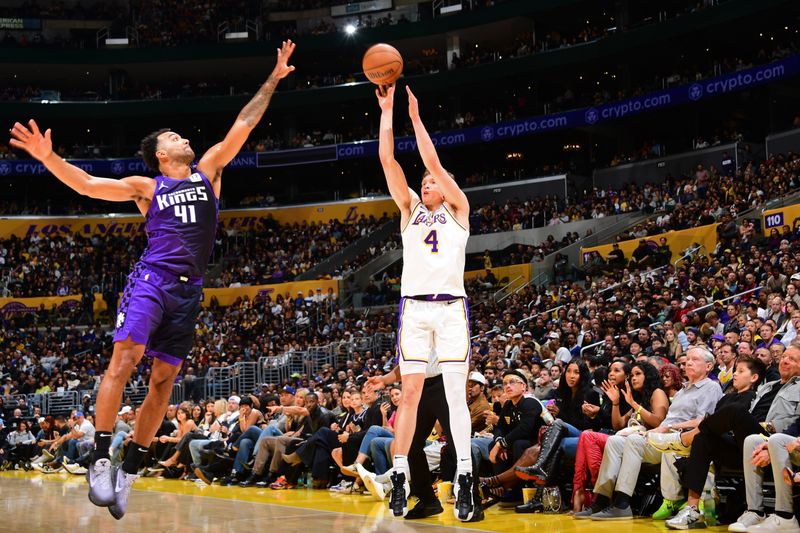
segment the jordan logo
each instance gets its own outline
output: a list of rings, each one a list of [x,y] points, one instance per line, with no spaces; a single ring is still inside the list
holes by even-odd
[[[168,187],[164,182],[161,182],[158,189],[159,191],[165,188],[169,188]]]

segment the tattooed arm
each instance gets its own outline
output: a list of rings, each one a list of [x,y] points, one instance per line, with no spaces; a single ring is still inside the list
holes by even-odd
[[[287,65],[296,45],[289,40],[284,42],[278,52],[276,65],[272,73],[253,98],[243,108],[223,141],[215,145],[204,154],[198,165],[198,169],[211,179],[215,194],[219,197],[220,187],[220,181],[222,170],[238,153],[252,131],[261,119],[280,80],[296,69],[294,66]]]

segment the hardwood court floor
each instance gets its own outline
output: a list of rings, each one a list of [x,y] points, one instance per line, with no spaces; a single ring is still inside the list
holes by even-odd
[[[304,489],[279,491],[214,486],[199,486],[194,483],[153,478],[139,479],[134,487],[127,515],[120,521],[114,520],[106,510],[91,505],[87,499],[85,479],[81,476],[16,472],[2,472],[0,478],[0,531],[17,533],[50,532],[157,532],[176,533],[185,531],[251,533],[273,527],[278,528],[273,532],[344,533],[468,532],[472,531],[574,533],[580,529],[601,533],[662,533],[667,530],[663,523],[644,519],[625,522],[578,522],[566,515],[517,515],[512,509],[490,508],[484,521],[472,524],[462,524],[453,517],[451,506],[446,506],[444,514],[421,521],[394,519],[385,504],[360,495],[340,494]],[[709,532],[726,531],[724,527],[714,527]]]

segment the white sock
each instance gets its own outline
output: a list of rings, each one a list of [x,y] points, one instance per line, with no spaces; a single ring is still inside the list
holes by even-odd
[[[463,391],[466,385],[466,374],[445,372],[442,376],[450,415],[450,428],[452,435],[452,443],[456,450],[457,462],[457,474],[472,473],[471,441],[470,437],[471,429],[471,421],[465,395]]]
[[[408,463],[408,459],[406,455],[393,455],[393,465],[395,470],[398,470],[404,473],[406,477],[406,481],[410,479],[410,473]]]

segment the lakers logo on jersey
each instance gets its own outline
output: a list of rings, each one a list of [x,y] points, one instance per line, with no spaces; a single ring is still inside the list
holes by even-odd
[[[422,224],[428,227],[432,226],[434,224],[446,224],[448,220],[444,212],[438,212],[432,213],[423,208],[413,220],[412,225],[418,225]]]

